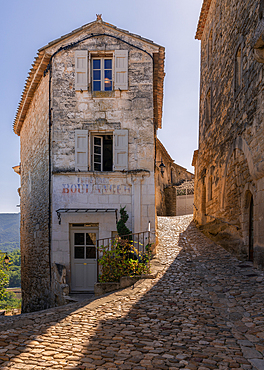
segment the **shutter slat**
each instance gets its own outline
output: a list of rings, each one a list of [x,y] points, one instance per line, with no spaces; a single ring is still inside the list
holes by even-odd
[[[78,171],[87,171],[88,169],[88,130],[75,130],[75,170]]]
[[[75,51],[75,89],[76,91],[81,90],[87,90],[88,88],[88,51],[86,50],[77,50],[79,51]]]
[[[126,90],[128,89],[128,50],[116,50],[115,53],[115,89]]]
[[[124,129],[122,130],[115,130],[114,133],[114,170],[120,171],[123,170],[127,170],[128,168],[128,130]]]

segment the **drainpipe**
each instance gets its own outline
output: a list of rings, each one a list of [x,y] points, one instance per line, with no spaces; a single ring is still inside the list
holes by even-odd
[[[52,117],[51,96],[51,90],[52,70],[52,60],[50,60],[49,69],[49,136],[48,134],[49,144],[48,148],[49,154],[49,196],[48,217],[48,228],[49,248],[49,267],[50,283],[50,288],[51,286],[52,282],[52,278],[51,257],[51,216],[52,218],[51,211],[51,203],[52,199],[51,190],[51,177],[52,173],[51,158],[51,149],[52,151],[51,142],[51,137],[52,121]]]

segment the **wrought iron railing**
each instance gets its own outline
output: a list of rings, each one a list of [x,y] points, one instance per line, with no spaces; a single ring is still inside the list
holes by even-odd
[[[119,236],[100,239],[97,240],[97,282],[99,282],[100,267],[99,264],[100,259],[102,256],[104,251],[109,251],[114,248],[117,243],[122,247],[126,248],[127,247],[134,251],[137,251],[137,254],[143,256],[145,255],[145,253],[150,251],[149,249],[155,238],[155,233],[148,231],[144,231],[146,232],[133,233],[119,237]]]

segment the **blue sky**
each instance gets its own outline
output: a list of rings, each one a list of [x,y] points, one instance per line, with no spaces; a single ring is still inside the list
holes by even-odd
[[[163,129],[158,131],[158,136],[175,162],[193,172],[191,165],[193,151],[197,148],[198,117],[199,101],[199,42],[194,39],[201,6],[202,0],[132,0],[46,0],[45,2],[33,0],[0,0],[1,9],[0,20],[0,47],[1,53],[0,84],[1,88],[0,111],[0,123],[1,127],[0,144],[0,213],[7,212],[19,212],[19,197],[17,193],[19,185],[19,176],[13,172],[12,167],[19,164],[19,137],[14,134],[12,128],[15,115],[29,70],[39,48],[51,41],[79,27],[96,19],[96,14],[102,14],[103,20],[134,33],[150,39],[166,48],[164,101],[163,112]]]

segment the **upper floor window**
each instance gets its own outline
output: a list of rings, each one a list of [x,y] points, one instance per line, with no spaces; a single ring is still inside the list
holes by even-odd
[[[113,136],[114,135],[111,134],[107,135],[92,135],[92,146],[93,148],[91,154],[91,161],[92,167],[94,171],[112,171],[113,167]]]
[[[92,59],[92,90],[95,91],[112,91],[113,87],[113,77],[112,58],[96,58]]]
[[[78,171],[114,171],[112,170],[120,171],[128,169],[128,130],[124,129],[116,130],[111,132],[99,131],[75,130],[75,170]]]
[[[75,91],[84,91],[89,89],[91,85],[91,90],[96,92],[101,91],[126,90],[128,89],[128,50],[116,50],[113,52],[100,53],[95,51],[88,52],[88,50],[75,50]]]

